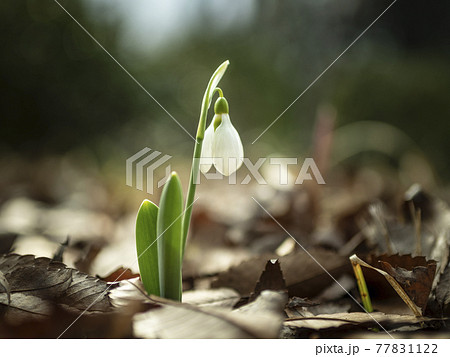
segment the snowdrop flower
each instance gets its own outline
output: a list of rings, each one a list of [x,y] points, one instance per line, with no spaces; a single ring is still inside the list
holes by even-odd
[[[211,123],[205,132],[203,143],[201,156],[203,160],[200,169],[204,174],[209,170],[213,163],[217,171],[226,176],[229,176],[239,169],[243,162],[244,155],[243,150],[243,146],[239,134],[232,124],[229,115],[228,103],[224,97],[219,97],[216,102],[214,107],[215,115]]]

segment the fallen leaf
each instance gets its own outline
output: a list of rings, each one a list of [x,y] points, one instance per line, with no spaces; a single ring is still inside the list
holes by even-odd
[[[319,294],[327,287],[331,285],[334,281],[328,274],[329,273],[337,280],[342,274],[351,272],[351,268],[347,262],[347,258],[341,256],[333,252],[319,249],[310,249],[309,252],[318,262],[314,261],[308,254],[301,250],[290,255],[279,258],[280,266],[283,272],[289,296],[313,297]],[[212,282],[212,287],[229,287],[236,290],[243,296],[249,296],[268,260],[273,258],[273,255],[265,254],[260,257],[248,260],[218,275],[215,281]],[[323,266],[321,268],[317,262]]]
[[[193,290],[184,292],[181,300],[185,303],[195,305],[202,307],[218,307],[231,309],[240,300],[240,296],[235,290],[228,288],[218,288],[220,289],[215,289]]]
[[[397,255],[390,256],[382,256],[375,258],[384,271],[391,275],[402,287],[414,303],[424,312],[430,295],[436,270],[436,262],[432,260],[428,262],[425,257],[412,257],[409,255],[403,256]]]
[[[435,298],[439,306],[440,312],[442,316],[450,317],[450,264],[448,264],[441,276],[435,292]]]
[[[5,293],[7,298],[7,302],[9,305],[10,301],[10,295],[11,293],[9,284],[4,275],[0,270],[0,293]]]
[[[141,275],[137,274],[134,274],[131,269],[122,267],[120,267],[110,274],[108,276],[101,278],[103,281],[110,282],[114,282],[123,280],[127,280],[135,278],[137,278]]]
[[[0,338],[52,338],[50,339],[61,338],[132,338],[132,314],[126,314],[120,311],[113,312],[97,313],[87,312],[81,315],[79,311],[70,311],[54,306],[45,316],[43,315],[36,319],[27,318],[20,321],[16,320],[3,320],[0,324]]]
[[[350,257],[351,264],[357,264],[375,271],[384,276],[389,283],[416,316],[423,315],[431,290],[434,274],[436,267],[436,262],[432,261],[425,261],[424,257],[398,256],[400,255],[388,256],[385,255],[377,258],[371,258],[376,262],[371,265],[362,260],[355,255]],[[405,267],[399,267],[400,264]],[[394,264],[393,268],[390,263]]]
[[[264,291],[254,302],[234,311],[230,311],[221,307],[208,307],[192,305],[187,303],[181,303],[154,296],[147,296],[134,281],[121,281],[121,287],[113,289],[110,293],[114,306],[123,307],[132,301],[146,302],[154,307],[146,312],[135,314],[133,328],[135,337],[144,338],[277,338],[280,330],[283,318],[283,309],[286,302],[286,297],[283,293],[268,291]]]
[[[278,259],[267,261],[265,268],[260,277],[249,299],[249,303],[253,301],[260,295],[263,290],[267,290],[280,291],[287,292],[286,285],[280,265]]]
[[[319,330],[323,329],[338,328],[352,326],[359,328],[379,328],[378,323],[386,329],[391,329],[403,326],[409,326],[437,320],[432,318],[418,317],[410,315],[385,314],[381,312],[366,313],[360,312],[353,312],[351,313],[341,313],[320,315],[309,317],[296,317],[286,319],[284,325],[289,327]]]
[[[0,271],[9,286],[9,292],[0,290],[0,312],[7,321],[18,321],[50,315],[55,305],[74,311],[86,311],[93,312],[97,311],[106,312],[111,310],[109,299],[105,293],[108,287],[106,283],[97,278],[91,277],[74,269],[69,268],[59,262],[55,262],[48,258],[36,258],[31,255],[24,255],[11,254],[0,256]]]

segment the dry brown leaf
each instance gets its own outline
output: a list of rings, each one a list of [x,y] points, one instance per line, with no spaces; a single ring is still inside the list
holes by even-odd
[[[108,297],[104,295],[108,285],[99,279],[89,276],[74,269],[68,268],[63,263],[55,262],[48,258],[36,258],[30,255],[23,256],[14,254],[0,256],[0,271],[9,286],[9,296],[7,291],[0,289],[0,312],[6,320],[15,321],[49,315],[55,305],[73,310],[94,312],[95,311],[108,312],[111,308]]]
[[[132,315],[119,312],[92,313],[88,312],[81,315],[79,311],[70,312],[66,309],[62,309],[57,306],[47,314],[38,319],[34,319],[3,321],[0,324],[0,338],[70,338],[132,338]]]
[[[131,269],[127,268],[121,267],[112,272],[108,276],[100,278],[104,281],[109,282],[114,282],[123,280],[127,280],[135,278],[139,278],[141,276],[138,274],[134,274]]]
[[[338,279],[343,273],[350,272],[351,268],[346,258],[339,255],[333,252],[317,249],[309,249],[310,253],[325,269],[325,271],[304,251],[298,251],[290,255],[279,258],[280,265],[286,282],[289,296],[313,297],[319,294],[327,287],[333,283],[333,279],[326,273],[327,270],[334,278]],[[234,289],[244,296],[249,296],[268,260],[274,257],[266,254],[258,258],[251,259],[236,266],[218,275],[217,279],[212,284],[213,287],[229,287]]]
[[[161,304],[161,308],[151,310],[145,313],[136,315],[134,321],[134,333],[136,337],[147,338],[277,338],[282,324],[282,308],[286,302],[282,293],[265,291],[269,294],[262,294],[253,304],[253,310],[250,306],[246,312],[240,311],[231,312],[220,308],[208,308],[158,299],[157,302]],[[279,298],[274,298],[274,293]]]
[[[280,265],[279,259],[267,261],[265,268],[260,277],[256,285],[254,290],[249,299],[249,303],[250,302],[254,301],[260,294],[263,290],[267,290],[280,291],[287,292],[286,285]]]
[[[439,306],[441,316],[450,317],[450,265],[449,263],[440,278],[439,283],[437,286],[435,294],[435,298]]]
[[[407,255],[403,260],[403,256],[384,256],[374,259],[380,263],[376,266],[371,265],[354,255],[350,257],[351,264],[357,264],[377,272],[386,278],[389,283],[416,316],[423,315],[430,293],[436,265],[435,261],[427,261],[422,257],[413,258]],[[397,265],[393,268],[388,262],[381,263],[379,259],[389,260],[394,264],[402,264],[411,270],[406,269]],[[426,267],[421,267],[413,266],[414,262],[421,263],[425,261]],[[417,303],[421,303],[420,307]]]
[[[182,301],[185,303],[199,306],[200,307],[218,307],[231,309],[240,300],[240,296],[235,290],[228,288],[220,288],[218,289],[194,290],[183,292]]]
[[[208,297],[207,290],[201,292],[200,297],[195,293],[186,292],[187,300],[201,304],[193,305],[185,302],[181,303],[146,294],[139,279],[123,280],[109,292],[113,306],[123,309],[134,304],[146,305],[148,311],[136,314],[134,318],[134,336],[142,338],[277,338],[280,330],[283,317],[283,309],[286,302],[286,297],[283,293],[268,291],[262,292],[261,296],[252,303],[233,311],[223,307],[217,307],[217,303],[223,304],[227,300],[234,300],[233,303],[239,299],[238,295],[230,289],[211,290]]]
[[[139,305],[144,308],[149,308],[159,306],[146,292],[144,286],[139,278],[133,278],[128,280],[123,280],[116,284],[109,292],[109,296],[114,307],[123,308],[135,305]],[[239,294],[234,290],[227,288],[219,288],[221,289],[194,290],[183,292],[183,302],[189,304],[196,305],[202,307],[219,307],[231,309],[240,298]]]
[[[409,315],[385,314],[381,312],[374,312],[370,314],[361,312],[354,312],[350,313],[341,313],[321,315],[310,317],[302,317],[288,318],[283,325],[290,327],[312,329],[317,330],[352,326],[360,328],[369,328],[374,327],[379,328],[378,323],[386,329],[396,328],[404,325],[409,326],[424,322],[437,320],[434,319]]]
[[[436,262],[432,260],[427,261],[425,257],[412,257],[409,255],[403,256],[398,255],[376,257],[373,261],[378,261],[380,267],[394,278],[402,287],[414,303],[424,312],[429,298],[436,270]]]

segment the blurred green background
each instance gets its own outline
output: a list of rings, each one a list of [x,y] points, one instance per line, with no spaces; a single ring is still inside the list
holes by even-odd
[[[251,144],[270,123],[329,65],[391,2],[362,0],[244,1],[140,1],[100,0],[70,1],[59,2],[193,135],[196,129],[202,95],[210,76],[216,67],[227,58],[232,63],[221,85],[229,102],[232,121],[241,134],[247,156],[264,157],[276,152],[286,156],[305,156],[310,151],[318,109],[324,105],[333,106],[337,114],[335,126],[340,129],[351,123],[370,120],[386,123],[400,130],[426,158],[440,180],[449,180],[450,126],[450,1],[399,0],[276,122],[255,144]],[[17,155],[30,159],[82,149],[100,163],[112,161],[124,169],[124,160],[146,146],[174,156],[192,155],[192,139],[52,0],[1,0],[0,5],[0,155]],[[374,134],[369,131],[357,131],[353,137],[336,138],[334,150]],[[363,160],[360,154],[353,161]],[[399,163],[389,158],[394,166]]]

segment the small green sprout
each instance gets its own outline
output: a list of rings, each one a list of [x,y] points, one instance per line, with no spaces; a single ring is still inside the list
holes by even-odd
[[[148,200],[144,200],[139,209],[136,221],[136,245],[141,278],[147,293],[175,300],[181,301],[182,291],[182,264],[191,217],[195,194],[196,184],[201,166],[202,172],[206,172],[205,168],[209,169],[213,163],[218,171],[225,175],[229,175],[236,171],[242,164],[243,158],[243,147],[238,133],[231,123],[228,112],[228,104],[221,89],[217,87],[230,62],[226,61],[217,68],[212,76],[203,97],[197,132],[187,196],[185,205],[183,210],[183,194],[180,180],[176,172],[172,173],[164,186],[159,206]],[[206,130],[206,120],[213,96],[217,91],[220,95],[215,105],[215,116]],[[200,165],[200,158],[212,159],[212,163],[208,165]]]
[[[358,288],[364,308],[368,313],[373,312],[373,309],[370,297],[367,286],[361,266],[357,260],[356,254],[350,257],[350,258],[355,276],[357,280],[357,284]]]

